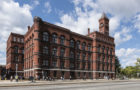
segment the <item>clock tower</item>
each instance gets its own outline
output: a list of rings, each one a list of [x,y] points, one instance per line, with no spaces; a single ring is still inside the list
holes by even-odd
[[[105,13],[104,12],[99,20],[99,32],[105,34],[105,35],[109,35],[109,20]]]

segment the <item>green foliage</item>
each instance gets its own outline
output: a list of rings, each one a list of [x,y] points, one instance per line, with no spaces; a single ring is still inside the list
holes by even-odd
[[[128,78],[132,78],[133,76],[133,78],[140,77],[136,74],[140,73],[140,58],[137,58],[137,60],[135,64],[135,66],[128,66],[123,69],[122,67],[120,73],[120,74],[128,77]]]
[[[115,56],[115,71],[116,75],[120,75],[119,74],[121,71],[121,65],[119,60],[117,56]]]

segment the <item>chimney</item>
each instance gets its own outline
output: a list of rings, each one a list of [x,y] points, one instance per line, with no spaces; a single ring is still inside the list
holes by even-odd
[[[90,28],[88,28],[88,36],[90,33]]]
[[[28,32],[30,30],[30,26],[28,26]]]

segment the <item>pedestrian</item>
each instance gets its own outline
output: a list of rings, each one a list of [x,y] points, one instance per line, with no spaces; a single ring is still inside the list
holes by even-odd
[[[71,77],[70,75],[70,79],[71,81]]]
[[[13,80],[13,76],[11,76],[10,79],[11,83]]]

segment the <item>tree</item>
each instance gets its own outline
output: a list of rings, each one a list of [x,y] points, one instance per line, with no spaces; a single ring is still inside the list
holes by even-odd
[[[121,70],[121,65],[118,57],[116,55],[115,57],[115,72],[117,76],[120,74]]]
[[[137,58],[137,60],[135,64],[135,65],[137,76],[138,78],[140,75],[140,58]]]

